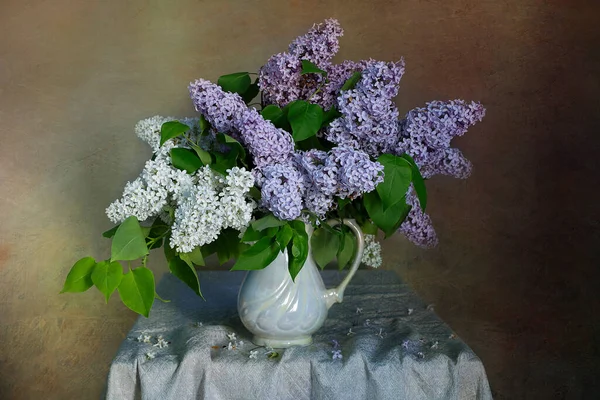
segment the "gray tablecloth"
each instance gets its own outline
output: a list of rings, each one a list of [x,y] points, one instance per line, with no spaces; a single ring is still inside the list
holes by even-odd
[[[322,329],[314,336],[315,342],[309,346],[278,350],[278,356],[250,343],[251,335],[241,324],[236,311],[237,293],[245,272],[200,272],[200,279],[206,302],[199,298],[186,286],[171,275],[165,275],[156,291],[171,303],[156,302],[149,318],[139,318],[120,348],[110,368],[106,397],[110,400],[125,400],[139,398],[144,400],[191,399],[229,400],[242,399],[370,399],[491,399],[489,385],[480,359],[392,272],[368,270],[358,272],[346,290],[343,304],[334,304]],[[323,277],[327,287],[337,285],[346,273],[323,271]]]

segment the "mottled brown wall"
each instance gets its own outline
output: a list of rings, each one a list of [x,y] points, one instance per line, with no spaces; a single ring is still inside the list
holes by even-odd
[[[402,113],[431,99],[465,98],[482,101],[488,108],[486,120],[457,142],[476,167],[469,181],[436,178],[430,182],[430,208],[442,241],[438,249],[424,253],[396,237],[385,244],[386,268],[395,268],[482,357],[498,399],[594,398],[599,326],[593,312],[600,309],[597,297],[598,265],[599,91],[599,1],[554,0],[254,1],[44,1],[4,0],[0,2],[0,360],[0,399],[76,399],[99,398],[109,363],[135,318],[114,297],[106,307],[99,293],[57,296],[72,261],[90,253],[101,258],[109,249],[99,234],[110,225],[102,211],[120,192],[124,183],[138,174],[150,150],[133,135],[133,125],[141,118],[157,114],[183,116],[193,114],[185,86],[197,76],[215,80],[222,73],[257,69],[272,53],[282,51],[290,40],[324,17],[337,16],[346,30],[339,58],[395,60],[404,55],[408,66],[398,101]],[[159,261],[154,271],[165,271]]]

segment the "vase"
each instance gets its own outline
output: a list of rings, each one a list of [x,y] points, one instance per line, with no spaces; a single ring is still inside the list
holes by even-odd
[[[249,271],[242,282],[238,297],[238,312],[243,325],[254,335],[252,341],[255,345],[276,348],[285,348],[298,345],[307,345],[312,343],[312,335],[323,325],[329,309],[333,304],[342,302],[345,289],[360,265],[364,248],[364,239],[362,231],[354,220],[345,219],[341,221],[353,231],[356,241],[356,251],[348,273],[338,287],[326,289],[318,269],[311,254],[310,244],[313,231],[311,225],[305,224],[309,240],[309,249],[308,256],[303,267],[294,280],[292,280],[288,268],[288,256],[287,249],[280,253],[274,261],[263,269]],[[327,223],[333,226],[341,222],[332,220]]]

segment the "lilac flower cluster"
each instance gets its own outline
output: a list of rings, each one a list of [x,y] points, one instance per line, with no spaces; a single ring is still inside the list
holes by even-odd
[[[326,137],[331,142],[360,149],[371,156],[376,157],[396,147],[398,139],[398,111],[393,101],[393,97],[397,96],[399,83],[404,71],[404,61],[386,63],[380,61],[370,60],[362,63],[366,66],[362,72],[362,77],[354,89],[341,92],[337,99],[338,110],[342,113],[342,117],[332,121],[327,130]]]
[[[449,147],[452,138],[463,135],[469,127],[482,120],[485,114],[485,108],[479,103],[474,102],[468,103],[462,100],[453,100],[451,101],[434,101],[429,103],[423,108],[416,108],[410,111],[404,120],[399,122],[399,141],[394,151],[397,154],[407,153],[413,157],[420,168],[423,176],[427,178],[437,174],[442,174],[464,179],[470,175],[471,165],[458,149]]]
[[[371,161],[366,153],[347,147],[336,147],[328,153],[317,150],[295,153],[292,161],[288,162],[268,165],[262,169],[262,182],[260,182],[262,195],[262,205],[279,218],[289,220],[298,218],[304,207],[321,218],[332,209],[334,196],[354,198],[371,191],[383,180],[383,166],[377,162]]]
[[[290,45],[287,53],[274,54],[259,71],[259,86],[263,94],[263,100],[268,104],[276,104],[283,107],[290,102],[299,99],[307,99],[314,93],[325,78],[317,74],[311,74],[301,75],[301,60],[309,60],[327,72],[331,65],[331,60],[339,49],[339,39],[344,33],[336,19],[327,19],[323,23],[314,25],[308,33],[295,39]],[[335,97],[329,90],[322,90],[310,100],[317,104],[321,104],[324,108],[328,108],[333,104]]]
[[[286,163],[284,164],[274,164],[266,166],[263,170],[264,179],[262,183],[261,193],[263,206],[267,208],[278,218],[284,220],[293,220],[300,216],[303,206],[302,195],[305,190],[305,184],[304,177],[292,163]]]
[[[227,133],[239,140],[247,147],[253,156],[255,165],[260,168],[275,162],[282,162],[290,158],[293,151],[293,141],[291,135],[287,132],[274,126],[270,121],[266,120],[253,108],[248,108],[239,95],[223,91],[219,86],[208,81],[200,79],[190,84],[189,89],[191,97],[197,111],[201,112],[210,124],[220,132]]]
[[[412,207],[405,220],[401,225],[398,231],[402,233],[412,242],[418,246],[425,248],[435,247],[439,242],[430,217],[422,211],[418,198],[412,184],[406,194],[406,202]]]

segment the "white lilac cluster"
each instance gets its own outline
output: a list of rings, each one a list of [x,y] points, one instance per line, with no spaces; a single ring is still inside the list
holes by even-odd
[[[190,252],[195,248],[214,241],[223,229],[230,228],[241,230],[249,224],[256,203],[248,197],[249,190],[254,184],[254,178],[250,172],[242,168],[234,167],[228,171],[228,176],[223,178],[206,166],[195,172],[196,183],[192,188],[188,196],[181,199],[175,212],[170,243],[171,247],[182,253]]]
[[[382,265],[381,248],[381,244],[377,240],[376,235],[365,234],[365,246],[361,262],[370,267],[377,268]]]
[[[108,206],[106,213],[109,219],[117,225],[130,216],[134,216],[140,221],[159,215],[170,200],[176,201],[190,191],[194,184],[193,178],[184,171],[174,168],[166,157],[156,157],[156,159],[147,161],[140,177],[126,184],[122,197]]]
[[[160,145],[160,137],[161,127],[165,122],[174,121],[178,121],[187,125],[191,128],[190,135],[192,139],[198,139],[193,128],[198,125],[198,118],[183,118],[179,119],[172,117],[155,116],[139,121],[135,126],[135,133],[139,138],[149,144],[154,154],[160,157],[167,157],[168,159],[169,151],[174,147],[186,147],[185,142],[178,138],[170,139],[161,146]]]

